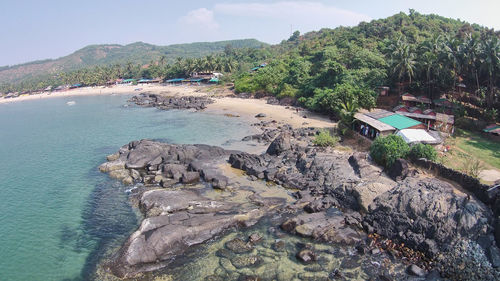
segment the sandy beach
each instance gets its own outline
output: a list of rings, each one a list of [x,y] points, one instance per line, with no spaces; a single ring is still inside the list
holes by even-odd
[[[7,99],[0,99],[0,104],[20,102],[30,100],[36,100],[50,98],[55,98],[98,95],[129,94],[150,93],[177,96],[202,96],[207,95],[215,99],[215,103],[209,105],[205,112],[217,114],[223,114],[249,120],[249,122],[254,122],[258,120],[272,120],[295,127],[334,127],[335,123],[320,115],[301,109],[297,112],[296,108],[267,104],[265,99],[246,99],[227,97],[232,92],[218,88],[214,90],[212,87],[204,86],[173,86],[151,85],[118,85],[111,87],[87,87],[59,92],[45,92],[40,94],[23,96]],[[254,116],[262,112],[267,117],[259,118]]]

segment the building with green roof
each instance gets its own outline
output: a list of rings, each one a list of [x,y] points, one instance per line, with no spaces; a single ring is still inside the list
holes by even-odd
[[[378,121],[379,121],[386,124],[391,126],[399,130],[411,128],[414,129],[425,128],[424,124],[418,121],[408,117],[398,114],[394,114],[378,119]]]

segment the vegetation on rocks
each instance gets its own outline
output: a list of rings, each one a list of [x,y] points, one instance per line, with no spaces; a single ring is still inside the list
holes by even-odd
[[[317,146],[326,147],[331,146],[335,146],[338,142],[339,138],[336,136],[332,136],[328,130],[321,130],[315,137],[314,141],[313,139],[313,144]]]
[[[398,159],[407,157],[410,151],[409,145],[404,141],[402,137],[395,135],[390,135],[383,137],[379,137],[375,139],[370,148],[370,154],[374,161],[383,166],[387,168],[391,167],[394,162]]]

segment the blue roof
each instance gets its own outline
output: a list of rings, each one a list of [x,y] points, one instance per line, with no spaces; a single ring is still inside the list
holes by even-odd
[[[137,82],[147,82],[152,81],[152,79],[141,79]]]
[[[181,82],[185,80],[185,78],[173,78],[175,79],[170,79],[165,82],[169,83],[176,82]]]
[[[200,82],[204,79],[202,78],[198,78],[194,79],[189,79],[190,82]]]

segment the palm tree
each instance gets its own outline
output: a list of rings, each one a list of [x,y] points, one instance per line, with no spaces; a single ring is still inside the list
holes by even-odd
[[[493,101],[495,84],[495,80],[497,72],[500,67],[500,43],[497,37],[491,37],[490,39],[485,41],[482,45],[481,53],[482,59],[482,63],[481,68],[487,73],[488,77],[488,84],[489,90],[486,101],[487,101],[487,106],[491,108]]]
[[[432,93],[433,87],[431,86],[432,82],[432,76],[438,76],[440,71],[441,66],[438,60],[438,55],[440,51],[442,44],[442,38],[439,34],[438,36],[433,36],[431,39],[424,41],[420,47],[422,49],[423,53],[420,58],[420,66],[424,69],[427,80],[429,98],[433,99],[432,98]]]
[[[459,54],[460,43],[456,38],[452,38],[448,36],[443,43],[443,46],[441,54],[442,59],[447,62],[447,63],[453,70],[453,88],[455,88],[455,84],[457,80],[457,77],[461,67],[458,54]]]
[[[410,85],[413,78],[415,74],[415,67],[416,63],[415,58],[415,54],[411,48],[409,44],[400,38],[396,42],[392,47],[392,51],[391,55],[393,66],[393,71],[397,76],[400,81],[403,77],[408,77]]]
[[[478,70],[479,54],[481,45],[480,44],[476,37],[472,36],[472,34],[468,33],[464,41],[460,47],[460,55],[462,59],[463,63],[462,62],[463,67],[468,68],[472,76],[476,81],[477,91],[480,87],[479,83]]]
[[[166,56],[164,55],[162,55],[159,60],[160,67],[161,66],[165,66],[166,60]]]

